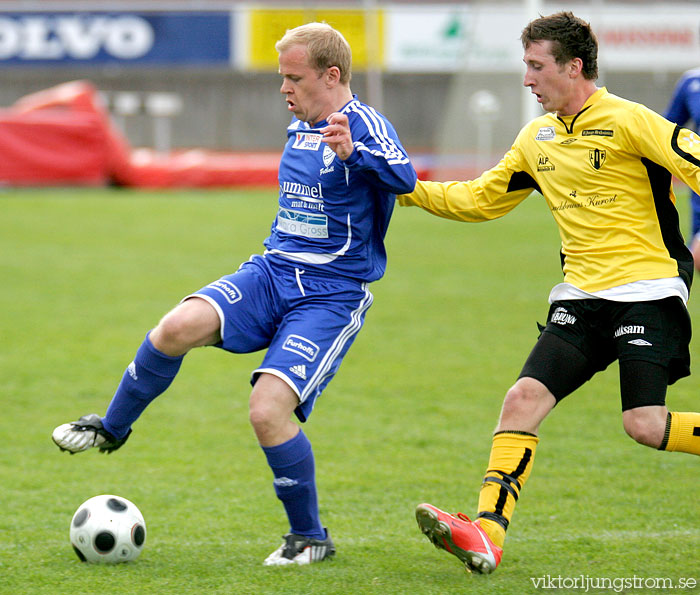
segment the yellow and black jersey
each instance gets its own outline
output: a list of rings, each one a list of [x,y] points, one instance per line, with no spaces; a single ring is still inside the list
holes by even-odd
[[[418,182],[414,191],[398,198],[402,206],[418,205],[431,213],[451,219],[474,222],[497,218],[509,212],[535,190],[543,196],[559,227],[564,281],[587,292],[595,292],[637,281],[681,277],[689,288],[693,272],[692,258],[681,235],[672,184],[673,175],[700,193],[700,137],[692,131],[675,125],[643,105],[620,98],[601,88],[592,95],[577,114],[564,117],[551,113],[536,118],[522,129],[511,148],[498,164],[474,180],[462,182]]]

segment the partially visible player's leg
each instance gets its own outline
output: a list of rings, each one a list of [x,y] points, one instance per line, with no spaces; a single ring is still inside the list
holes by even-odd
[[[316,401],[335,374],[363,323],[365,313],[372,302],[372,296],[364,284],[337,279],[332,280],[309,273],[296,275],[292,272],[293,284],[280,284],[276,289],[288,305],[288,309],[273,338],[261,365],[254,373],[255,382],[250,409],[251,421],[274,475],[274,486],[277,497],[282,501],[290,524],[290,531],[285,537],[285,542],[265,560],[265,565],[304,564],[330,558],[336,551],[319,515],[313,452],[307,437],[289,418],[293,411],[302,423],[309,417]],[[276,278],[284,279],[284,273]]]
[[[103,418],[94,414],[60,426],[54,430],[53,439],[60,448],[73,453],[96,447],[109,452],[118,448],[126,441],[132,425],[150,403],[168,388],[178,372],[185,354],[192,348],[216,343],[219,339],[220,320],[216,311],[209,303],[201,299],[188,299],[169,312],[146,337],[137,351],[133,361],[129,364]]]
[[[263,373],[258,376],[251,393],[249,407],[249,418],[259,443],[263,447],[275,447],[295,437],[299,431],[299,426],[291,420],[291,416],[299,404],[299,398],[295,391],[283,379],[268,373]]]
[[[507,530],[522,489],[530,475],[538,442],[539,425],[559,401],[573,392],[590,378],[600,365],[591,362],[581,349],[553,332],[544,331],[541,335],[530,354],[516,383],[507,393],[493,440],[491,455],[480,493],[478,509],[478,516],[484,528],[496,545],[503,547]],[[582,325],[582,316],[577,313],[576,317]]]
[[[213,345],[220,341],[222,321],[219,314],[213,304],[201,298],[195,294],[187,298],[162,318],[158,325],[149,333],[148,337],[153,346],[160,352],[171,357],[177,357],[185,355],[188,351],[196,347]]]
[[[420,528],[436,546],[452,553],[465,563],[469,570],[480,573],[492,573],[500,562],[506,533],[521,491],[531,472],[538,440],[537,433],[540,424],[558,401],[572,392],[591,377],[595,371],[589,359],[576,347],[553,333],[543,332],[536,343],[515,385],[507,392],[498,424],[492,440],[491,453],[479,496],[477,520],[471,521],[463,515],[449,515],[429,504],[422,504],[415,511]]]
[[[503,547],[506,533],[521,491],[531,472],[539,439],[537,435],[540,424],[555,405],[556,399],[545,385],[537,379],[526,376],[520,378],[512,388],[507,392],[498,425],[492,439],[492,446],[489,461],[480,492],[477,517],[481,522],[483,528],[498,547]]]
[[[532,378],[521,378],[509,391],[504,402],[503,413],[497,430],[492,439],[492,446],[487,468],[479,495],[477,520],[472,521],[462,513],[449,514],[428,503],[420,504],[416,510],[416,517],[422,532],[439,548],[444,549],[458,557],[470,571],[485,574],[493,572],[500,563],[506,532],[522,489],[531,472],[539,438],[534,433],[514,429],[521,426],[535,429],[555,403],[555,399],[544,385]],[[522,424],[514,422],[512,416],[521,404],[512,406],[512,401],[523,401],[534,403],[533,411],[523,411],[524,416]]]
[[[683,452],[696,455],[700,455],[700,412],[669,412],[667,416],[664,438],[661,444],[658,448],[661,450]]]
[[[149,403],[168,388],[179,370],[184,355],[192,348],[207,345],[223,346],[226,331],[226,349],[235,352],[249,352],[264,348],[268,344],[273,332],[264,314],[268,311],[268,275],[262,257],[256,257],[243,264],[235,274],[222,277],[188,296],[177,306],[162,318],[158,325],[146,336],[133,361],[127,368],[107,411],[104,420],[95,414],[56,428],[52,437],[61,449],[78,452],[94,446],[104,450],[114,450],[124,443],[131,426]]]
[[[493,437],[490,458],[479,496],[477,520],[471,521],[464,513],[449,514],[428,503],[420,504],[416,510],[416,518],[423,533],[439,548],[444,549],[459,558],[469,571],[485,574],[493,572],[501,561],[505,534],[521,491],[532,469],[538,438],[533,432],[516,429],[523,426],[534,431],[555,403],[555,399],[544,385],[535,379],[525,377],[520,379],[507,393],[497,431]],[[532,409],[521,409],[525,402],[529,403]],[[516,417],[518,410],[523,416],[521,421]]]
[[[281,500],[290,522],[290,533],[324,540],[326,533],[320,521],[315,480],[315,462],[310,442],[298,425],[290,419],[299,403],[298,397],[289,385],[277,376],[263,373],[259,376],[252,391],[250,401],[250,420],[259,442],[274,476],[273,483],[277,497]]]
[[[668,378],[667,369],[660,365],[644,361],[631,361],[620,361],[620,373],[623,408],[623,424],[627,434],[641,444],[661,450],[684,452],[700,456],[700,412],[670,412],[664,404]]]
[[[669,411],[665,405],[667,386],[690,373],[689,345],[691,334],[690,320],[686,309],[680,298],[673,298],[632,304],[622,309],[616,327],[632,331],[621,334],[616,340],[619,353],[620,384],[624,426],[627,433],[639,443],[662,450],[685,452],[700,456],[700,413]]]
[[[327,531],[321,524],[315,478],[315,463],[311,444],[301,428],[290,419],[299,402],[297,395],[284,380],[271,374],[264,373],[259,375],[252,391],[250,402],[250,420],[274,477],[273,483],[276,495],[282,503],[290,523],[290,529],[283,544],[264,561],[266,565],[306,564],[321,561],[333,555],[336,551]]]
[[[165,316],[147,336],[137,352],[135,359],[128,367],[103,419],[103,424],[106,430],[118,438],[128,433],[132,425],[150,403],[168,388],[178,372],[185,354],[192,348],[215,344],[220,338],[220,321],[216,311],[209,302],[196,298],[191,298],[183,302]]]
[[[667,419],[669,412],[665,406],[643,406],[623,411],[623,425],[626,432],[633,439],[640,444],[654,448],[660,448],[663,441]]]
[[[620,388],[622,405],[623,426],[628,435],[639,443],[654,448],[658,448],[663,440],[668,412],[665,403],[668,381],[668,371],[666,366],[647,361],[621,359],[619,363]]]

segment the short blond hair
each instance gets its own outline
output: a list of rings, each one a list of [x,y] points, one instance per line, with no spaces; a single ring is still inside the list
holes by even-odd
[[[304,45],[307,49],[309,64],[320,73],[335,65],[340,70],[340,83],[349,84],[352,74],[352,54],[350,46],[341,33],[326,23],[313,22],[286,31],[285,35],[274,45],[279,54],[296,45]]]

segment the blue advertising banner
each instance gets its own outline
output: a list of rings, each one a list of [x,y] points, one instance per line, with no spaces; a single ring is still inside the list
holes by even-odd
[[[120,13],[108,12],[0,13],[0,65],[101,65],[110,64],[144,66],[157,65],[186,66],[219,66],[232,64],[232,13],[228,12],[136,12]]]

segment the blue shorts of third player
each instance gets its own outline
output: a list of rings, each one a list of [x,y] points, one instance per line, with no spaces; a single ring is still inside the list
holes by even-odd
[[[315,271],[277,257],[256,255],[242,265],[236,273],[225,276],[189,296],[203,298],[217,310],[221,323],[221,342],[216,346],[234,353],[247,353],[269,348],[260,366],[252,374],[252,384],[261,373],[270,373],[284,380],[299,397],[300,404],[295,413],[303,423],[313,409],[316,399],[336,373],[344,356],[364,322],[364,316],[373,299],[366,283],[338,277],[330,278]]]

